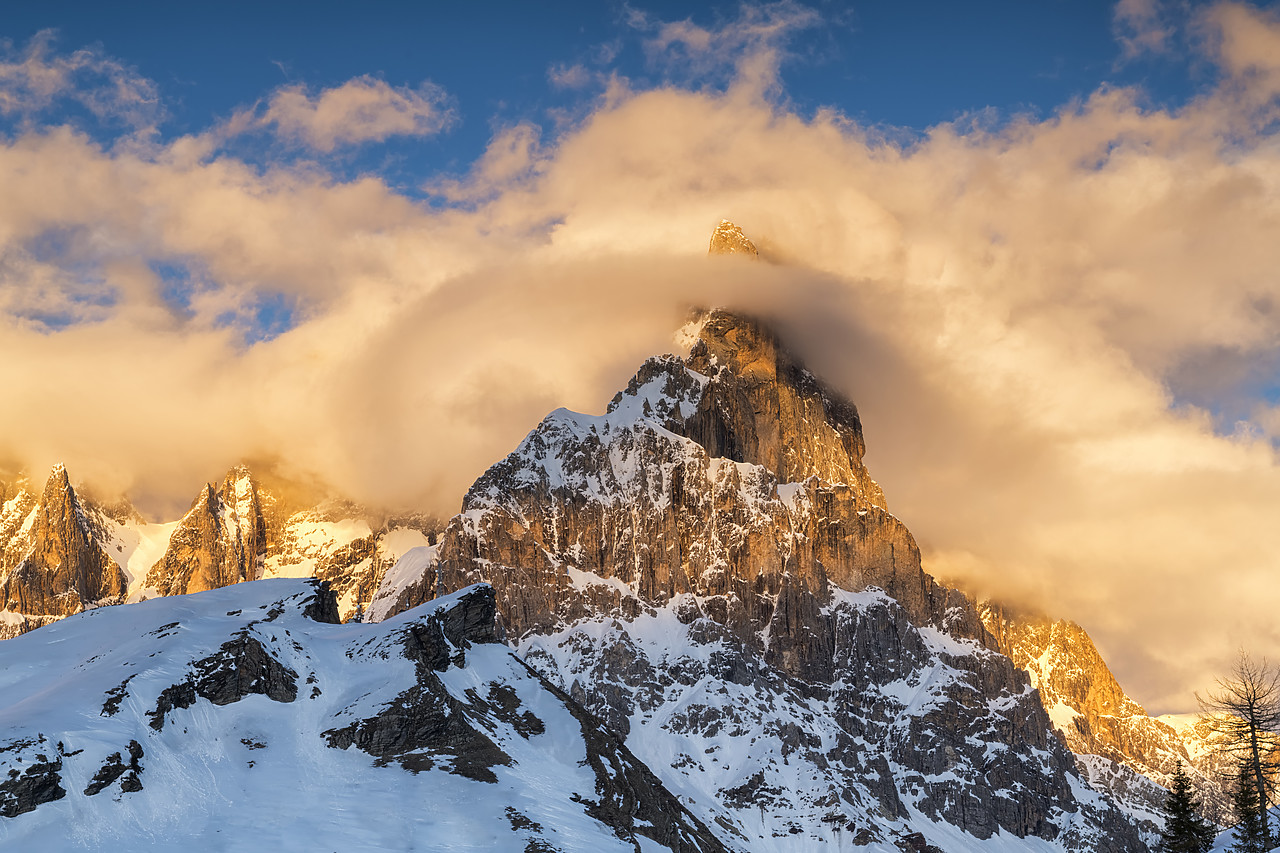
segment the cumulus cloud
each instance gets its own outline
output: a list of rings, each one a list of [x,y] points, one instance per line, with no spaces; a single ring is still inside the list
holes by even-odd
[[[227,133],[257,128],[270,128],[285,141],[327,153],[341,147],[381,141],[394,136],[428,136],[440,132],[452,119],[443,90],[425,83],[416,88],[391,86],[384,81],[366,75],[314,94],[302,84],[285,86],[275,91],[264,105],[236,115],[228,124]]]
[[[867,432],[868,462],[895,510],[920,540],[929,570],[972,589],[1026,600],[1087,625],[1125,685],[1155,710],[1183,710],[1243,644],[1265,654],[1276,645],[1278,543],[1267,534],[1280,507],[1279,419],[1244,367],[1280,361],[1280,191],[1268,45],[1280,27],[1253,9],[1231,4],[1208,13],[1223,86],[1175,111],[1149,110],[1135,91],[1107,88],[1042,120],[1017,119],[998,126],[942,125],[904,145],[833,113],[800,116],[780,105],[750,62],[738,67],[746,84],[717,89],[615,87],[574,129],[548,140],[531,124],[502,129],[444,207],[413,202],[372,176],[344,182],[306,165],[250,166],[182,139],[151,148],[105,147],[69,129],[32,130],[0,143],[0,396],[6,401],[0,455],[37,470],[59,459],[103,490],[126,490],[156,513],[186,505],[200,484],[241,458],[268,459],[368,503],[452,513],[469,483],[557,405],[598,412],[645,356],[665,350],[688,305],[725,304],[771,318],[813,368],[858,402]],[[769,263],[746,265],[705,256],[707,236],[727,216],[758,242]],[[729,35],[657,28],[653,37],[707,51]],[[255,316],[284,305],[289,327],[258,340]]]

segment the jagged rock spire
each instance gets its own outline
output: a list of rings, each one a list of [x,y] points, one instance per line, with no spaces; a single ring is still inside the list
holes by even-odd
[[[756,247],[740,228],[727,219],[723,219],[711,235],[708,255],[737,254],[745,255],[753,259],[758,258],[758,251]]]
[[[172,536],[166,553],[148,572],[145,585],[163,595],[183,594],[221,587],[258,578],[265,549],[265,526],[256,485],[248,468],[241,465],[230,469],[220,489],[207,483]]]
[[[98,542],[88,515],[75,492],[64,465],[54,466],[34,510],[29,539],[23,542],[25,557],[5,580],[0,592],[4,609],[33,616],[67,616],[91,605],[120,602],[126,591],[127,581],[121,570],[106,554]]]

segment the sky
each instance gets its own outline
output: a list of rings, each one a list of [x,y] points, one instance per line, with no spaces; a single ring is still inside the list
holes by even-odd
[[[927,570],[947,581],[1076,620],[1089,629],[1126,689],[1152,712],[1188,711],[1242,648],[1279,660],[1280,502],[1280,11],[1274,3],[1042,3],[500,4],[129,4],[22,3],[0,26],[0,468],[39,471],[58,461],[98,493],[126,493],[152,518],[176,518],[200,488],[239,460],[260,460],[375,506],[455,513],[466,487],[556,406],[598,413],[647,356],[666,351],[691,305],[725,305],[769,318],[812,368],[860,406],[872,473],[921,545]],[[759,244],[764,264],[706,258],[709,233],[726,216]]]

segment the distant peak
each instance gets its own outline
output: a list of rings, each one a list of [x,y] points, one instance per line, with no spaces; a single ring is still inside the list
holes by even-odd
[[[758,250],[752,241],[746,237],[743,230],[727,219],[723,219],[713,232],[710,242],[708,255],[731,255],[738,254],[745,255],[752,259],[758,258]]]
[[[47,487],[52,486],[64,488],[70,488],[69,477],[65,464],[57,463],[52,468],[47,483]]]

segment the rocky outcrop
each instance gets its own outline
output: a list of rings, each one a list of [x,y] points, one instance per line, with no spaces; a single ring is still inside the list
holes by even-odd
[[[141,593],[144,597],[173,595],[219,588],[258,578],[314,576],[330,584],[344,620],[360,613],[370,600],[387,568],[409,547],[427,543],[438,522],[424,515],[380,519],[364,508],[346,501],[323,499],[275,478],[263,480],[243,464],[230,470],[221,485],[206,484],[173,532],[163,557],[147,570]]]
[[[13,565],[0,585],[3,610],[16,617],[7,623],[39,621],[70,615],[86,608],[122,602],[127,592],[127,579],[119,567],[102,548],[95,533],[94,519],[75,493],[64,467],[60,465],[53,469],[38,500],[32,501],[22,492],[5,504],[5,527],[13,530],[5,548],[5,561]],[[16,521],[27,510],[20,523]]]
[[[857,410],[807,372],[760,322],[715,310],[702,318],[689,356],[650,359],[600,417],[553,411],[510,455],[479,478],[434,546],[411,553],[385,577],[370,613],[381,619],[447,591],[481,581],[494,585],[502,626],[534,665],[630,741],[667,781],[693,787],[707,823],[729,828],[749,846],[756,836],[794,837],[795,849],[848,837],[885,841],[920,829],[912,814],[954,824],[980,840],[999,833],[1053,839],[1068,849],[1142,850],[1136,829],[1082,783],[1022,672],[997,653],[972,604],[922,572],[917,545],[863,465],[864,442]]]
[[[1233,824],[1229,793],[1224,789],[1219,757],[1208,742],[1211,732],[1197,734],[1193,726],[1179,729],[1164,721],[1148,716],[1144,708],[1125,694],[1085,630],[1075,623],[1015,609],[988,600],[979,604],[979,613],[1001,652],[1027,672],[1059,734],[1079,760],[1082,772],[1095,786],[1108,791],[1138,818],[1144,811],[1153,829],[1162,818],[1164,800],[1177,764],[1181,761],[1191,778],[1206,818],[1220,825]]]
[[[175,595],[218,588],[260,577],[267,543],[266,528],[256,486],[247,469],[242,466],[230,471],[220,488],[208,483],[201,491],[171,537],[165,554],[147,573],[145,585],[161,595]]]
[[[957,592],[940,587],[920,569],[919,550],[905,526],[885,510],[883,493],[862,465],[863,437],[855,407],[830,393],[779,348],[775,339],[756,322],[723,312],[710,312],[688,360],[669,356],[648,361],[600,419],[555,411],[513,453],[480,477],[464,499],[463,511],[441,534],[430,570],[402,584],[385,583],[374,611],[379,619],[431,598],[436,592],[482,581],[496,585],[503,619],[512,637],[546,631],[595,613],[634,615],[692,592],[742,640],[764,649],[760,631],[771,625],[771,661],[792,675],[822,677],[821,648],[809,642],[811,622],[834,586],[853,591],[875,585],[892,595],[921,624],[936,624],[986,643],[985,634],[971,605]],[[574,585],[575,571],[620,582],[614,585]]]
[[[758,256],[758,250],[754,244],[741,229],[728,220],[722,220],[713,232],[709,247],[709,255],[743,255],[755,260]]]

